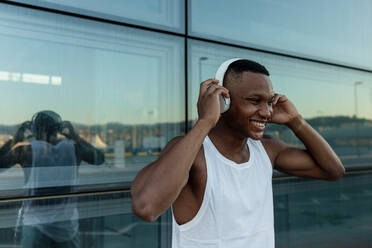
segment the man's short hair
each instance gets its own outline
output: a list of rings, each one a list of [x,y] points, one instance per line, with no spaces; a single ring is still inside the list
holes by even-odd
[[[226,71],[223,81],[225,85],[226,80],[229,81],[232,79],[236,80],[243,72],[251,72],[260,73],[265,75],[270,76],[269,71],[262,65],[254,61],[253,61],[246,59],[242,59],[232,62]]]

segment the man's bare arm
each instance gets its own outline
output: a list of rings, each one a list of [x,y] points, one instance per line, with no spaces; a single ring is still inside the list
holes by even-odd
[[[274,162],[274,168],[282,172],[293,175],[302,177],[306,177],[329,180],[336,180],[343,176],[345,172],[345,170],[340,160],[326,141],[303,119],[299,119],[296,127],[292,128],[293,131],[298,138],[302,141],[306,148],[305,150],[291,147],[278,140],[272,141],[272,143],[275,143],[276,148],[279,152]]]
[[[131,190],[133,201],[133,212],[145,220],[152,221],[162,214],[177,198],[179,194],[188,181],[189,176],[189,172],[196,156],[200,149],[203,141],[209,130],[208,126],[201,122],[197,122],[193,129],[185,136],[176,138],[169,143],[158,160],[141,170],[133,182]]]
[[[31,161],[32,152],[31,151],[31,145],[27,142],[23,142],[24,138],[24,134],[26,130],[30,125],[30,121],[24,121],[17,130],[13,138],[7,141],[0,149],[0,168],[9,168],[15,165],[15,164],[19,164],[23,165],[24,161]]]
[[[282,119],[283,124],[287,125],[302,142],[306,148],[305,150],[291,147],[280,141],[275,139],[271,139],[271,144],[276,153],[274,161],[275,168],[283,172],[294,175],[299,176],[330,180],[334,180],[338,179],[344,175],[345,170],[340,160],[333,150],[320,134],[309,125],[299,114],[291,102],[284,96],[279,96],[275,103],[279,110],[274,114],[273,118]]]
[[[201,84],[198,105],[199,119],[189,133],[183,137],[179,137],[173,140],[166,146],[159,159],[149,165],[140,171],[133,182],[131,192],[133,201],[132,205],[134,213],[140,217],[148,221],[152,221],[159,217],[178,197],[181,191],[188,182],[190,170],[206,136],[210,130],[217,122],[220,116],[219,101],[218,95],[223,93],[227,97],[229,97],[226,89],[217,85],[218,81],[214,80],[207,80]]]
[[[32,152],[31,151],[31,146],[29,145],[16,145],[4,155],[0,157],[0,168],[9,168],[15,165],[15,164],[19,164],[23,165],[25,161],[31,161]]]

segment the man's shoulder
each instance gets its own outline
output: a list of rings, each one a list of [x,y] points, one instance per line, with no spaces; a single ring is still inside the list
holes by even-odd
[[[182,139],[185,136],[177,136],[173,138],[169,141],[168,142],[163,149],[162,148],[161,154],[164,154]]]
[[[173,138],[166,144],[166,145],[163,149],[161,153],[163,154],[165,153],[175,145],[182,140],[185,136],[177,136]],[[203,147],[202,145],[199,151],[199,152],[202,151]]]
[[[274,146],[274,147],[279,145],[286,144],[278,138],[271,135],[264,134],[262,138],[260,140],[265,147],[265,149],[267,145],[270,148]]]
[[[273,162],[279,153],[286,147],[287,147],[287,144],[279,139],[279,138],[269,135],[262,135],[264,136],[260,140],[271,160]]]
[[[202,144],[193,162],[193,164],[191,172],[195,169],[201,167],[199,166],[204,167],[201,165],[205,164],[204,153],[204,149]],[[163,149],[161,153],[161,155],[165,154],[168,151],[185,137],[186,136],[177,136],[175,137],[169,141]]]

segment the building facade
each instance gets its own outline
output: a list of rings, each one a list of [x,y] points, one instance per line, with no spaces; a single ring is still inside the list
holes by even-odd
[[[307,1],[241,0],[130,0],[126,1],[74,0],[10,0],[0,2],[0,88],[1,92],[0,155],[5,157],[7,144],[19,136],[21,124],[33,120],[36,113],[45,110],[51,110],[60,115],[63,121],[69,121],[80,138],[104,153],[104,161],[95,165],[88,158],[67,168],[56,166],[43,167],[37,164],[27,168],[22,162],[10,164],[0,163],[0,247],[21,247],[28,232],[24,227],[36,221],[40,232],[44,234],[62,223],[72,222],[77,233],[78,247],[170,247],[171,233],[171,216],[169,210],[153,223],[146,223],[135,216],[131,211],[130,185],[136,174],[141,168],[157,158],[168,140],[176,136],[185,134],[192,126],[197,117],[196,105],[200,82],[213,77],[219,65],[227,59],[238,57],[251,59],[265,65],[270,72],[275,92],[288,95],[306,120],[328,141],[345,165],[348,174],[335,183],[291,177],[275,172],[273,179],[275,214],[276,247],[372,247],[370,232],[372,225],[372,31],[372,1],[322,0]],[[302,146],[297,138],[285,127],[270,124],[266,132],[296,146]],[[25,127],[21,141],[31,145],[36,138],[32,129]],[[63,126],[57,135],[61,139],[68,139]],[[78,171],[75,177],[70,176],[72,169]],[[38,176],[30,183],[30,174]],[[56,239],[54,234],[49,233],[49,238]],[[16,149],[16,141],[11,149]]]

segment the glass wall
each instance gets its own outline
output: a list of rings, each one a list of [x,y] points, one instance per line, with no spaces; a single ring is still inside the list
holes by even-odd
[[[184,17],[184,0],[159,0],[155,1],[151,0],[128,0],[124,1],[116,0],[110,0],[110,2],[104,4],[99,0],[81,0],[77,1],[71,0],[66,0],[62,1],[56,0],[35,0],[31,1],[23,0],[14,0],[14,2],[24,3],[47,8],[69,12],[104,19],[144,26],[159,29],[181,33],[183,33],[185,28]]]
[[[61,247],[111,248],[118,247],[124,247],[128,248],[137,247],[170,247],[169,236],[171,215],[167,213],[153,223],[146,223],[131,213],[131,202],[129,193],[113,193],[111,194],[82,196],[78,197],[48,198],[48,199],[18,202],[2,203],[0,205],[1,211],[0,218],[0,238],[2,247],[21,247],[27,243],[31,247],[56,247],[51,244],[48,245],[48,239],[42,236],[41,233],[47,233],[50,238],[60,241]],[[36,219],[46,222],[32,225],[24,224]],[[77,210],[73,218],[67,216],[67,212],[73,209]],[[69,206],[68,210],[61,208],[64,202],[69,202]],[[34,206],[35,211],[31,212],[26,210],[29,205]],[[67,242],[70,235],[73,242]],[[54,221],[50,222],[52,216]],[[63,232],[60,231],[64,228]]]
[[[296,178],[282,179],[277,179],[273,181],[275,213],[276,247],[290,248],[301,247],[308,248],[317,247],[321,248],[342,247],[370,247],[372,240],[370,233],[370,224],[372,220],[372,211],[370,200],[372,193],[371,174],[361,174],[347,175],[341,180],[333,183]],[[79,247],[89,248],[138,247],[171,248],[171,216],[169,210],[153,223],[144,222],[131,212],[131,202],[129,193],[110,193],[77,197],[55,198],[20,202],[20,201],[0,203],[0,240],[3,247],[16,247],[22,244],[22,239],[26,239],[31,232],[30,227],[24,224],[22,220],[36,216],[40,219],[48,220],[47,223],[37,225],[38,230],[49,231],[59,226],[61,220],[67,222],[70,228],[68,233],[79,243]],[[60,209],[64,202],[69,202],[69,210],[74,209],[79,210],[72,220],[66,214],[66,209]],[[22,210],[31,202],[37,211],[22,213]],[[52,233],[54,238],[58,238],[58,233]],[[52,221],[50,216],[57,216]]]
[[[290,248],[301,247],[307,248],[314,247],[326,248],[337,247],[371,247],[372,241],[370,234],[370,226],[372,213],[371,202],[372,189],[371,178],[371,173],[365,174],[353,174],[345,176],[340,180],[332,183],[317,180],[293,179],[277,179],[273,181],[275,213],[276,247]]]
[[[334,62],[368,69],[372,69],[372,59],[370,55],[372,51],[372,31],[368,24],[372,23],[372,2],[367,0],[354,1],[342,0],[330,0],[326,1],[318,0],[307,2],[292,0],[281,1],[267,0],[254,0],[248,1],[242,0],[234,1],[234,5],[230,1],[220,0],[189,0],[190,16],[190,35],[232,43],[245,45],[256,48],[317,59],[329,62]]]
[[[97,1],[14,0],[0,3],[0,90],[2,94],[0,100],[0,247],[18,247],[41,239],[46,246],[50,240],[74,247],[148,247],[171,248],[171,215],[169,210],[153,223],[144,222],[134,215],[131,208],[130,184],[139,170],[156,159],[167,142],[174,137],[185,133],[197,118],[196,105],[200,82],[213,77],[221,62],[234,57],[248,58],[265,65],[270,72],[275,92],[287,95],[306,120],[327,140],[341,158],[349,173],[337,183],[291,177],[275,172],[273,180],[276,241],[276,247],[372,247],[370,238],[372,179],[372,49],[371,42],[372,32],[368,25],[372,22],[371,2],[366,0],[356,2],[331,0],[326,2],[317,0],[310,3],[294,1],[222,1],[167,0],[113,1],[107,2]],[[265,132],[300,148],[301,144],[288,128],[270,124]]]
[[[1,116],[0,141],[4,153],[20,145],[26,149],[34,140],[40,140],[34,126],[45,126],[51,123],[37,123],[37,113],[44,110],[51,110],[73,126],[68,130],[56,130],[57,140],[67,139],[76,145],[75,164],[79,166],[78,174],[70,167],[62,169],[60,164],[55,164],[53,168],[42,168],[43,173],[52,176],[39,183],[43,187],[74,185],[102,185],[106,187],[106,183],[130,182],[141,168],[156,158],[168,140],[184,132],[185,113],[183,59],[183,42],[182,38],[63,16],[5,5],[0,5],[1,18],[0,31],[0,52],[4,58],[0,63],[0,88],[2,95],[0,102]],[[23,153],[10,156],[9,161],[2,164],[0,190],[9,190],[22,189],[29,176],[35,169],[22,160]],[[57,176],[62,173],[72,174],[68,180]],[[104,154],[104,159],[99,159],[100,154]]]

